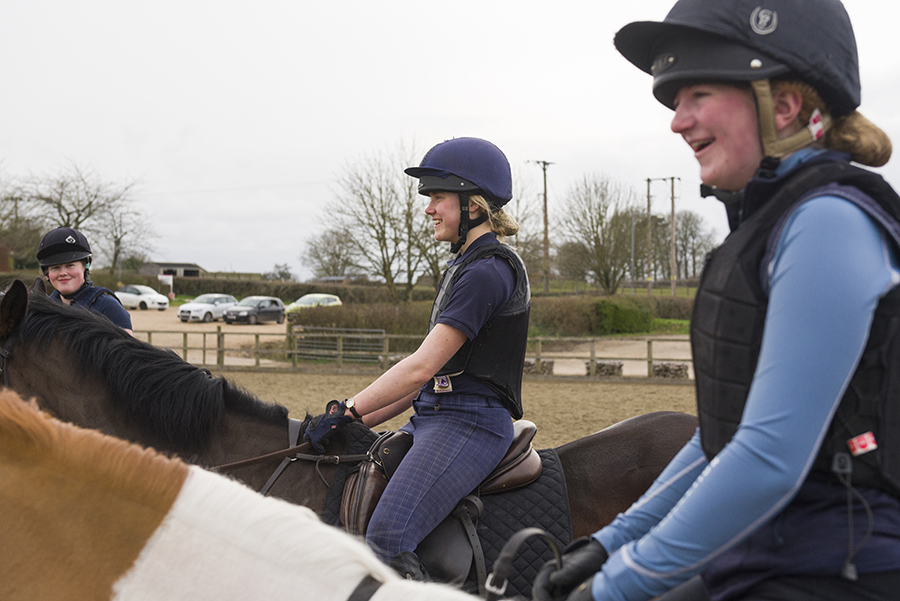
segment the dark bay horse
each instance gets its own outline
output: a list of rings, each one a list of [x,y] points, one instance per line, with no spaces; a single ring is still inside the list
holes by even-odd
[[[278,451],[288,446],[288,410],[282,406],[265,403],[224,379],[183,361],[173,353],[137,340],[105,319],[90,312],[49,300],[40,279],[29,290],[17,279],[0,301],[0,347],[9,355],[2,375],[4,384],[26,398],[35,398],[42,408],[61,419],[181,457],[187,461],[205,467],[222,465]],[[556,448],[566,477],[575,537],[593,533],[631,505],[693,434],[697,424],[696,417],[674,412],[662,412],[633,418],[594,434]],[[323,507],[327,490],[313,464],[298,461],[276,482],[269,494],[319,510]],[[281,459],[234,470],[231,475],[257,490],[263,486]],[[327,480],[332,466],[321,468]]]

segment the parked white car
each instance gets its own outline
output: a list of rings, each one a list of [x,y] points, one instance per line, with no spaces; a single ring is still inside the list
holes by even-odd
[[[231,295],[214,293],[207,293],[199,296],[189,302],[182,305],[178,308],[178,317],[182,322],[195,321],[211,322],[212,321],[222,319],[226,309],[238,303],[237,299]]]
[[[117,297],[126,308],[143,310],[152,309],[164,310],[168,308],[169,302],[168,298],[150,287],[143,285],[130,285],[119,288],[115,293]]]
[[[332,294],[313,293],[302,296],[293,302],[287,305],[286,312],[292,312],[312,307],[321,306],[338,306],[342,305],[342,300],[337,296]]]

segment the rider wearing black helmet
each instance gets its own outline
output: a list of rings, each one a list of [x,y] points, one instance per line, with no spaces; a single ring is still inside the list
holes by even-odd
[[[115,295],[106,288],[95,286],[90,282],[89,275],[92,253],[88,240],[83,234],[74,228],[61,227],[48,232],[41,240],[37,254],[37,258],[45,276],[54,289],[50,297],[69,305],[82,306],[106,317],[115,324],[132,333],[132,326],[130,315]]]
[[[561,570],[546,565],[535,581],[532,598],[589,600],[702,599],[784,600],[805,599],[896,599],[900,580],[900,322],[900,198],[881,177],[850,163],[882,166],[892,154],[888,136],[859,114],[860,88],[854,33],[842,4],[835,0],[679,0],[663,22],[634,22],[619,30],[614,44],[627,59],[653,76],[653,95],[675,113],[670,127],[689,144],[697,160],[705,192],[724,200],[732,232],[706,263],[694,305],[691,332],[700,428],[645,495],[615,521],[568,551]],[[677,592],[662,594],[699,573]]]
[[[475,138],[456,138],[437,145],[427,153],[418,167],[407,168],[406,173],[419,179],[419,192],[431,199],[424,212],[433,220],[436,240],[450,242],[452,252],[459,252],[443,275],[431,315],[428,334],[417,351],[397,364],[364,390],[335,407],[336,415],[326,414],[307,435],[319,447],[325,434],[356,416],[372,427],[405,411],[412,404],[416,412],[402,430],[413,435],[413,446],[389,482],[371,519],[366,538],[377,554],[403,574],[421,577],[419,563],[413,552],[421,540],[451,512],[455,505],[487,476],[507,451],[513,435],[512,418],[522,417],[521,386],[531,293],[521,258],[500,240],[516,233],[518,225],[502,208],[512,197],[509,161],[491,142]]]

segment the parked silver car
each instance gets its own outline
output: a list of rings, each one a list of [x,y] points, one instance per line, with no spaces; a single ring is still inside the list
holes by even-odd
[[[236,298],[230,295],[217,293],[202,294],[191,301],[182,305],[178,309],[178,317],[182,322],[195,321],[211,322],[212,321],[222,319],[226,310],[238,302]]]
[[[168,308],[170,299],[148,286],[142,285],[129,285],[119,288],[114,294],[126,308],[143,310],[152,309],[164,310]]]

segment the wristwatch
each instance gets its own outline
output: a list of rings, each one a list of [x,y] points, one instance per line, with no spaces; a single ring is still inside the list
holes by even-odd
[[[349,410],[352,415],[357,419],[362,419],[362,416],[358,412],[355,407],[355,399],[352,397],[344,400],[344,405],[347,410]]]

